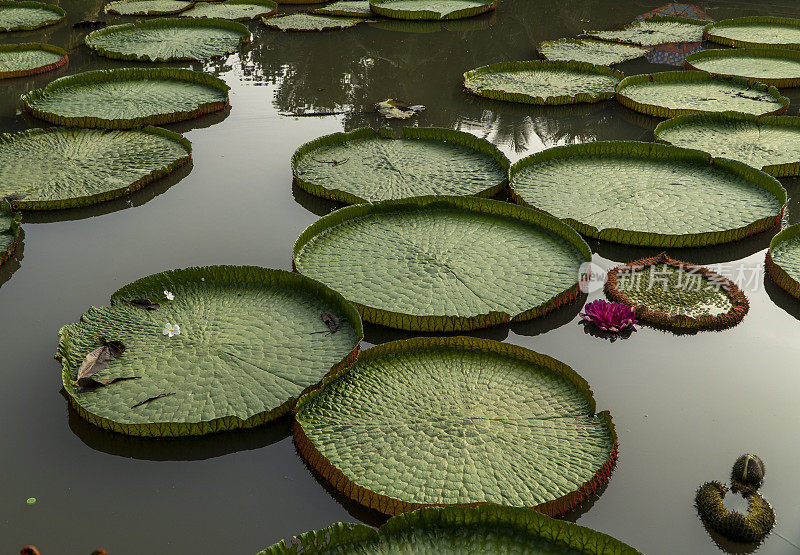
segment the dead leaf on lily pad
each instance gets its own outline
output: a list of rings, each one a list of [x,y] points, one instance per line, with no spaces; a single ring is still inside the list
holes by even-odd
[[[176,394],[173,392],[169,392],[171,393],[162,393],[144,400],[137,403],[130,408],[136,408],[152,401],[165,397],[170,396]]]
[[[89,353],[84,359],[78,369],[76,377],[72,384],[78,386],[78,392],[82,392],[90,390],[129,378],[114,378],[96,381],[90,377],[107,368],[111,358],[117,358],[123,354],[126,348],[122,342],[118,341],[110,341],[102,337],[98,339],[103,344]]]
[[[425,106],[421,105],[410,105],[404,102],[390,98],[375,104],[375,109],[387,119],[407,119],[413,116],[417,113],[425,110]]]
[[[149,299],[143,298],[139,298],[126,301],[134,307],[141,308],[147,310],[155,310],[160,308],[160,304],[151,302]]]
[[[111,384],[122,381],[126,381],[136,379],[141,379],[140,375],[130,377],[118,377],[100,380],[94,380],[90,378],[85,378],[77,384],[76,389],[77,393],[83,393],[93,391],[101,387],[104,387]]]

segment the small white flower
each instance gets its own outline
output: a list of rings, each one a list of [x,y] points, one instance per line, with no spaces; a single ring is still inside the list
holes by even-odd
[[[164,290],[164,295],[167,300],[172,301],[174,300],[175,296],[173,293],[167,290]]]
[[[166,336],[172,337],[180,334],[180,327],[178,324],[174,324],[166,323],[162,333]]]

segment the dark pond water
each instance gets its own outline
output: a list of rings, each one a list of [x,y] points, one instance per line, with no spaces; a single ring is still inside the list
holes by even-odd
[[[297,145],[325,133],[380,123],[370,109],[373,102],[393,96],[429,107],[415,124],[459,128],[490,139],[514,159],[553,145],[607,139],[650,140],[657,120],[633,113],[612,102],[546,109],[481,100],[461,92],[460,77],[465,70],[494,61],[530,59],[539,40],[573,36],[588,28],[613,28],[661,4],[664,0],[503,0],[497,13],[455,23],[386,26],[375,24],[324,34],[280,34],[250,22],[255,40],[238,56],[195,67],[222,76],[231,86],[231,110],[170,127],[187,135],[194,145],[194,165],[125,199],[86,209],[26,215],[23,246],[0,271],[0,553],[14,553],[24,544],[35,543],[44,555],[85,553],[102,546],[114,555],[150,553],[253,553],[279,539],[342,520],[381,524],[383,518],[341,498],[310,472],[294,450],[287,419],[261,429],[186,440],[136,440],[92,427],[69,410],[60,390],[60,365],[53,359],[59,326],[76,320],[88,306],[106,304],[112,291],[139,277],[171,268],[210,264],[252,264],[289,269],[291,245],[301,230],[334,207],[292,187],[289,159]],[[567,518],[617,537],[649,554],[748,552],[754,548],[728,543],[703,529],[692,503],[696,486],[711,479],[727,481],[731,464],[741,452],[757,452],[767,463],[767,479],[762,491],[776,509],[779,524],[757,552],[767,555],[800,553],[800,436],[800,305],[763,277],[764,252],[773,231],[732,246],[671,253],[676,258],[714,265],[741,277],[752,308],[742,324],[729,331],[678,336],[648,328],[614,343],[586,334],[578,323],[579,302],[535,323],[485,330],[480,335],[532,347],[572,365],[594,387],[598,408],[611,410],[620,436],[620,459],[615,475],[600,495]],[[82,43],[84,33],[63,24],[34,32],[4,34],[2,42],[45,41],[69,48],[70,65],[58,75],[125,64],[91,56]],[[0,130],[7,132],[40,125],[18,112],[18,96],[55,78],[51,75],[0,82]],[[749,14],[800,16],[797,0],[711,0],[699,3],[716,19]],[[595,261],[607,266],[657,252],[594,242]],[[72,22],[96,16],[103,2],[62,0]],[[800,180],[783,180],[791,198],[786,223],[800,221]],[[366,340],[378,344],[404,335],[370,326]],[[641,61],[621,66],[628,73],[671,69]],[[346,112],[328,117],[292,117],[300,112]]]

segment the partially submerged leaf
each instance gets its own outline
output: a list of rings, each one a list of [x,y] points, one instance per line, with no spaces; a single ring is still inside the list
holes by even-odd
[[[497,5],[497,0],[370,0],[370,8],[376,14],[395,19],[410,20],[434,20],[457,19],[471,17],[494,10]]]
[[[336,17],[307,13],[291,13],[261,19],[262,23],[266,26],[270,28],[282,31],[315,32],[344,29],[355,26],[365,20],[361,18],[343,17]]]
[[[612,65],[643,56],[651,49],[638,46],[587,39],[560,39],[555,41],[545,41],[540,43],[537,49],[542,58],[553,61],[574,61],[599,65]]]
[[[194,4],[190,1],[180,0],[122,0],[111,2],[105,6],[105,12],[123,15],[164,15],[180,13],[190,8]]]
[[[606,31],[586,31],[587,35],[600,40],[634,44],[644,46],[654,46],[660,44],[678,42],[694,42],[702,40],[704,29],[708,22],[687,18],[668,16],[655,17],[633,22],[618,30]]]
[[[368,18],[373,15],[368,0],[338,0],[325,5],[319,8],[310,10],[309,13],[332,16],[347,17]]]
[[[375,104],[375,109],[387,119],[407,119],[413,116],[417,113],[425,110],[425,106],[421,105],[409,105],[408,103],[390,98]]]
[[[200,18],[213,18],[226,19],[238,21],[246,21],[274,14],[277,10],[277,3],[271,0],[227,0],[223,2],[198,2],[189,10],[181,14],[181,17]]]

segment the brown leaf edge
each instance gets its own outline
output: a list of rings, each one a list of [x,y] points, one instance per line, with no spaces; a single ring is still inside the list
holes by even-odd
[[[744,294],[735,283],[721,275],[703,267],[670,258],[663,252],[654,257],[645,258],[619,266],[609,271],[605,287],[605,293],[612,300],[629,306],[634,309],[637,320],[644,321],[658,326],[688,329],[722,329],[734,326],[742,320],[749,310],[749,302]],[[720,283],[720,289],[725,292],[732,303],[732,307],[728,312],[714,316],[710,315],[704,315],[696,318],[680,314],[675,316],[671,316],[663,312],[653,310],[642,304],[637,304],[618,288],[618,277],[620,273],[631,271],[639,271],[645,268],[657,264],[665,264],[669,266],[690,271],[707,279]]]
[[[48,44],[34,43],[22,43],[24,44],[6,45],[0,46],[0,51],[12,51],[21,50],[26,47],[31,48],[39,47],[45,50],[61,55],[61,58],[55,62],[32,68],[21,70],[0,71],[0,79],[17,78],[44,73],[58,69],[68,64],[68,55],[66,51]]]

